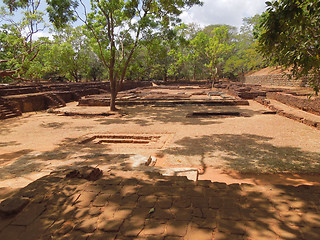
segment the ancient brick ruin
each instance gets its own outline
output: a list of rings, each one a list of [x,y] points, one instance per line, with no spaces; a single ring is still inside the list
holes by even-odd
[[[21,115],[21,113],[28,112],[45,110],[51,108],[63,107],[66,103],[79,100],[81,97],[89,95],[106,93],[109,92],[110,87],[108,82],[91,82],[87,83],[70,83],[48,84],[39,84],[17,85],[0,85],[0,119],[4,119]],[[129,82],[123,84],[122,90],[125,90],[138,87],[140,86],[151,85],[151,83],[139,82]]]

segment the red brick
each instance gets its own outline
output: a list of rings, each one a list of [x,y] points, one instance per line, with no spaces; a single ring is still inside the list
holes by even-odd
[[[166,231],[166,235],[171,236],[185,236],[187,232],[189,222],[187,221],[180,221],[174,220],[170,220],[167,222]]]

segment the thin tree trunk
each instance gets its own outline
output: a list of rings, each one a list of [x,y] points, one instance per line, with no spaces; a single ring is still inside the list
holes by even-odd
[[[117,94],[114,88],[112,91],[111,89],[111,93],[110,106],[110,111],[115,111],[117,110],[116,105],[116,98]]]
[[[116,104],[117,90],[117,81],[118,80],[114,79],[113,73],[113,69],[110,69],[110,75],[109,73],[110,80],[109,78],[110,82],[110,91],[111,95],[110,102],[110,111],[116,111],[117,109],[115,105]]]
[[[168,78],[167,74],[167,70],[165,70],[163,77],[163,81],[166,82],[167,82]]]

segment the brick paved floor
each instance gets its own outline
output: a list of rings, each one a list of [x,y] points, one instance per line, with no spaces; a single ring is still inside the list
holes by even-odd
[[[308,240],[320,239],[320,209],[319,205],[320,187],[312,186],[262,186],[216,183],[205,181],[192,182],[183,177],[165,177],[151,173],[137,173],[134,178],[130,177],[124,177],[117,172],[111,172],[94,182],[82,179],[66,178],[64,172],[57,172],[37,180],[21,190],[7,200],[11,202],[18,213],[7,216],[3,211],[0,220],[0,240],[69,239],[162,239],[170,240],[183,239],[197,240],[208,239],[226,240],[239,239],[304,239]]]

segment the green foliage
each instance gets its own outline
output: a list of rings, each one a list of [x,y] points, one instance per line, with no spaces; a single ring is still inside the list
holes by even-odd
[[[224,67],[224,71],[229,75],[237,76],[238,75],[242,75],[246,72],[254,70],[260,69],[267,66],[267,63],[263,57],[258,53],[257,48],[257,41],[254,35],[254,31],[257,31],[261,15],[256,15],[250,18],[243,18],[243,25],[240,30],[240,33],[236,37],[235,45],[235,50],[231,57],[227,59]]]
[[[31,63],[35,60],[40,50],[41,45],[45,44],[47,39],[43,38],[34,39],[34,35],[45,25],[43,19],[44,13],[38,10],[39,6],[39,2],[35,1],[28,1],[28,5],[23,2],[13,1],[9,7],[3,6],[0,11],[0,16],[3,20],[3,24],[1,26],[1,59],[0,77],[4,77],[6,81],[8,77],[18,80],[23,80],[23,76],[30,78],[34,78],[35,74],[29,71]],[[12,11],[19,7],[23,9],[21,19],[17,20]]]
[[[230,27],[226,26],[221,26],[214,28],[214,29],[211,33],[212,37],[209,38],[209,43],[206,49],[207,54],[210,60],[209,64],[205,65],[209,68],[213,78],[217,78],[219,71],[221,71],[222,65],[231,55],[235,45],[232,38],[232,34],[230,34]]]
[[[91,43],[95,52],[108,70],[111,90],[111,110],[115,110],[115,99],[127,74],[128,69],[137,49],[142,46],[141,44],[152,38],[152,36],[157,35],[157,31],[168,31],[178,20],[177,18],[182,11],[184,7],[202,3],[198,0],[172,0],[168,1],[156,0],[146,0],[142,1],[132,0],[91,0],[92,11],[88,14],[86,20],[82,19],[87,27],[87,36],[91,39]]]
[[[278,1],[267,2],[268,7],[262,18],[258,36],[259,44],[259,49],[263,56],[269,59],[275,64],[281,65],[285,68],[292,69],[292,76],[299,77],[308,76],[311,84],[317,94],[320,89],[320,47],[319,43],[320,31],[320,2],[317,0],[280,0]]]
[[[74,28],[67,27],[62,31],[54,35],[54,40],[50,42],[50,44],[42,46],[39,55],[35,61],[33,61],[29,69],[31,71],[39,74],[39,78],[49,79],[52,77],[61,77],[77,82],[85,78],[89,80],[93,80],[102,79],[103,73],[102,65],[100,61],[91,49],[87,39],[83,33],[83,27]]]
[[[47,11],[49,15],[49,20],[59,29],[65,27],[68,22],[77,20],[76,19],[76,17],[74,13],[74,9],[77,8],[79,3],[77,1],[69,0],[46,0],[47,4],[48,4]]]
[[[33,8],[40,2],[36,1],[8,1],[9,10],[2,10],[2,16],[7,17],[13,16],[13,11],[21,8],[24,12],[24,17],[19,24],[10,24],[10,21],[0,28],[0,59],[9,59],[0,63],[0,73],[7,70],[14,71],[13,77],[18,78],[24,77],[35,80],[48,79],[52,77],[65,77],[72,81],[107,79],[111,82],[112,99],[114,100],[124,80],[149,79],[167,80],[172,79],[206,79],[230,76],[236,77],[250,70],[263,67],[265,63],[262,58],[255,50],[257,44],[253,34],[253,29],[260,31],[257,25],[260,16],[244,19],[244,24],[239,34],[234,26],[222,25],[212,25],[201,28],[195,24],[186,25],[181,23],[178,17],[183,10],[196,4],[202,4],[199,0],[91,0],[91,9],[84,9],[84,14],[77,8],[84,7],[83,2],[76,0],[45,0],[48,4],[47,12],[50,20],[55,26],[54,41],[47,38],[39,38],[35,40],[33,31],[30,36],[21,33],[32,24],[36,26],[44,23],[43,18],[44,14]],[[83,21],[83,26],[76,28],[69,27],[68,23],[76,18]]]
[[[190,79],[207,79],[221,77],[229,77],[236,78],[248,71],[264,67],[266,64],[261,56],[256,50],[256,41],[253,36],[253,30],[257,23],[258,15],[252,18],[244,19],[244,25],[239,34],[234,26],[222,25],[209,25],[202,29],[194,25],[181,25],[178,34],[178,38],[184,39],[179,47],[170,50],[169,55],[173,57],[169,70],[169,75],[179,78]]]
[[[19,8],[24,8],[28,6],[29,0],[3,0],[3,3],[9,8],[10,12],[12,12],[18,9]]]

